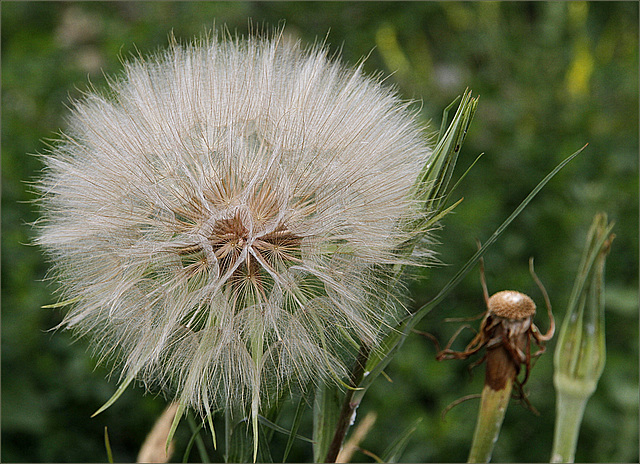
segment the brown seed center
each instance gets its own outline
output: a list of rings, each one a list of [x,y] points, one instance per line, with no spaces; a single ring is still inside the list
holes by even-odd
[[[210,232],[205,239],[211,247],[204,246],[214,255],[219,267],[219,276],[232,282],[248,279],[261,286],[263,279],[269,275],[273,276],[282,271],[282,265],[287,267],[296,262],[300,262],[300,253],[301,237],[291,232],[285,224],[281,223],[269,231],[259,231],[252,233],[246,225],[247,221],[239,211],[233,217],[216,220]],[[177,250],[178,254],[183,257],[183,262],[189,264],[184,268],[188,275],[194,275],[199,272],[205,270],[212,260],[212,256],[207,257],[202,244],[193,244]]]

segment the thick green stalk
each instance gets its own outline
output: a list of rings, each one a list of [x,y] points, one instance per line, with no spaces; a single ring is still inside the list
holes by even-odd
[[[553,452],[551,459],[551,463],[568,462],[574,462],[574,457],[581,423],[586,404],[590,396],[566,394],[558,395],[557,402],[557,411],[554,435]]]
[[[507,380],[503,389],[495,390],[489,385],[485,384],[482,394],[481,403],[468,462],[473,463],[489,462],[491,458],[494,446],[499,434],[504,417],[510,398],[513,384],[513,380]]]

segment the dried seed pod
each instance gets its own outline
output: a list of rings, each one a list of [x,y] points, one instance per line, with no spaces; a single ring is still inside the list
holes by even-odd
[[[533,259],[530,260],[530,273],[542,292],[548,312],[550,327],[546,334],[542,334],[533,322],[536,306],[532,299],[523,293],[511,290],[501,291],[489,297],[485,279],[483,260],[480,260],[481,280],[486,308],[479,332],[462,352],[452,350],[451,346],[459,334],[460,330],[453,336],[444,349],[439,351],[436,357],[438,360],[451,359],[465,359],[486,347],[486,354],[472,365],[472,368],[486,361],[485,384],[497,391],[504,388],[508,381],[515,382],[522,397],[522,387],[527,381],[531,367],[531,359],[541,355],[545,350],[545,342],[551,339],[555,330],[555,325],[548,296],[544,287],[533,270]],[[523,364],[526,371],[522,380],[518,380],[518,375]],[[540,348],[535,353],[531,353],[531,340]]]

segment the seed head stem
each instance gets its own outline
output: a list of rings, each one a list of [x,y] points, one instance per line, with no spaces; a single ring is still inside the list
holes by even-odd
[[[501,345],[497,348],[487,350],[485,384],[482,392],[480,408],[468,461],[474,463],[490,461],[493,449],[498,437],[511,394],[513,383],[517,375],[516,366],[506,348]],[[526,343],[523,337],[521,345]]]
[[[350,425],[353,414],[360,401],[354,402],[353,400],[355,389],[361,382],[365,372],[364,368],[370,353],[370,349],[366,344],[362,344],[351,374],[351,386],[354,388],[347,390],[342,406],[333,439],[329,446],[325,462],[330,463],[336,462],[339,453]]]
[[[505,383],[503,388],[495,391],[490,385],[485,384],[482,392],[481,403],[468,462],[473,463],[489,462],[500,431],[504,416],[510,399],[513,383],[513,379],[508,379]]]

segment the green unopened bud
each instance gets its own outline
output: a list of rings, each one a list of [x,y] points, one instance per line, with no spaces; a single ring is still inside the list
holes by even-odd
[[[557,411],[552,462],[573,462],[579,429],[586,403],[595,390],[604,368],[606,355],[604,320],[604,271],[606,258],[614,235],[610,233],[614,224],[608,224],[606,213],[597,213],[587,236],[587,242],[571,296],[565,318],[563,322],[554,356],[554,383],[557,394]]]
[[[598,213],[595,218],[587,238],[587,243],[580,267],[580,271],[575,282],[567,313],[563,322],[554,356],[554,365],[555,369],[554,382],[557,390],[565,390],[569,393],[591,395],[594,390],[605,366],[604,297],[604,266],[613,236],[609,235],[613,225],[607,225],[606,213]]]

